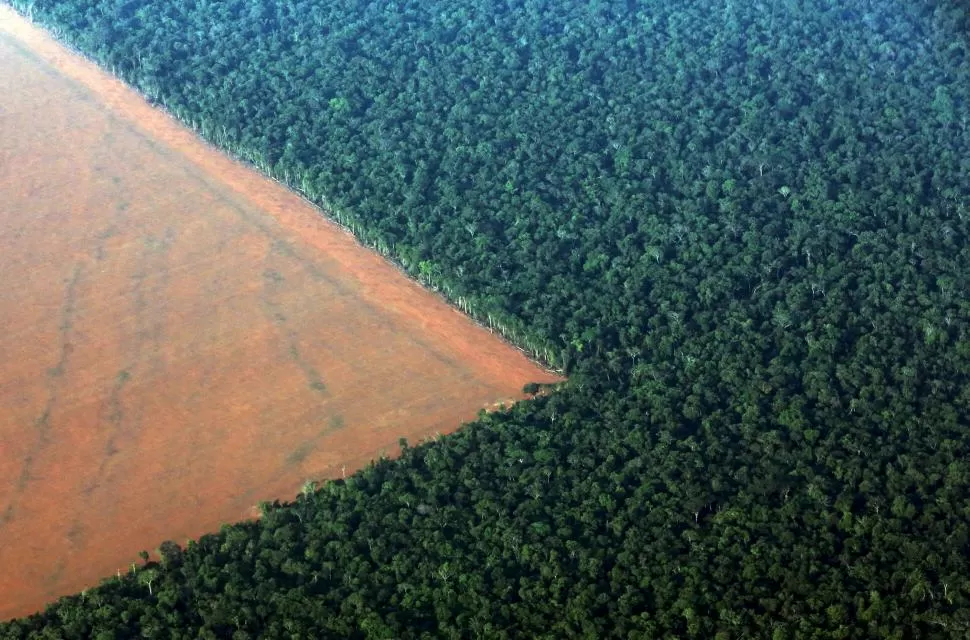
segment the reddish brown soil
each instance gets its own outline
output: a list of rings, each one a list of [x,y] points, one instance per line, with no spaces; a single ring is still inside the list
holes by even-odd
[[[523,383],[558,379],[405,277],[295,195],[218,153],[107,75],[0,6],[0,374],[0,620],[33,612],[54,598],[94,585],[168,538],[181,542],[251,515],[258,501],[292,497],[305,480],[347,474],[381,454],[396,452],[399,436],[416,442],[437,432],[449,432],[496,402],[520,398]]]

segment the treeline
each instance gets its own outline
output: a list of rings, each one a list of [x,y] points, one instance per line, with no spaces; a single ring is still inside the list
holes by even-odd
[[[967,244],[970,184],[969,73],[964,14],[957,4],[888,2],[857,8],[833,2],[746,4],[711,0],[570,2],[453,0],[378,2],[16,0],[16,6],[129,82],[217,144],[304,192],[371,245],[572,377],[566,388],[470,425],[460,433],[301,496],[294,504],[270,506],[261,523],[236,525],[25,620],[0,628],[0,637],[429,637],[964,638],[970,632],[968,526],[970,359]]]

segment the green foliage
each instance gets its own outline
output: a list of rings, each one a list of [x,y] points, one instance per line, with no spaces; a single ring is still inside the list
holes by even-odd
[[[645,638],[965,638],[970,630],[967,488],[970,479],[967,195],[970,191],[970,80],[965,13],[945,3],[882,2],[855,9],[825,0],[776,3],[635,0],[588,2],[434,0],[421,2],[16,0],[16,5],[129,82],[210,140],[304,193],[373,247],[535,355],[572,373],[570,384],[510,410],[485,416],[452,437],[413,447],[346,480],[308,488],[291,504],[263,505],[261,523],[229,526],[168,559],[56,604],[44,613],[0,627],[0,638],[38,637]]]

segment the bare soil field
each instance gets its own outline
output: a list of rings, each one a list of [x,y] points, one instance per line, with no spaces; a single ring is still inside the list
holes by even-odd
[[[383,453],[393,454],[402,435],[414,443],[437,432],[448,433],[494,403],[519,399],[523,383],[558,379],[403,275],[296,195],[214,150],[97,67],[67,51],[5,7],[0,7],[0,436],[0,620],[31,613],[55,598],[96,584],[168,538],[180,542],[252,515],[259,500],[291,499],[304,481],[348,474]]]

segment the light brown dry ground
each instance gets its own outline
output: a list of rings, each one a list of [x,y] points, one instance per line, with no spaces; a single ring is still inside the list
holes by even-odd
[[[395,453],[401,435],[413,441],[453,430],[483,407],[519,397],[523,383],[557,379],[405,277],[297,197],[219,154],[111,78],[0,7],[0,480],[0,620],[36,611],[51,599],[98,583],[165,539],[182,541],[248,516],[259,500],[292,497],[307,478],[340,477],[384,452]]]

